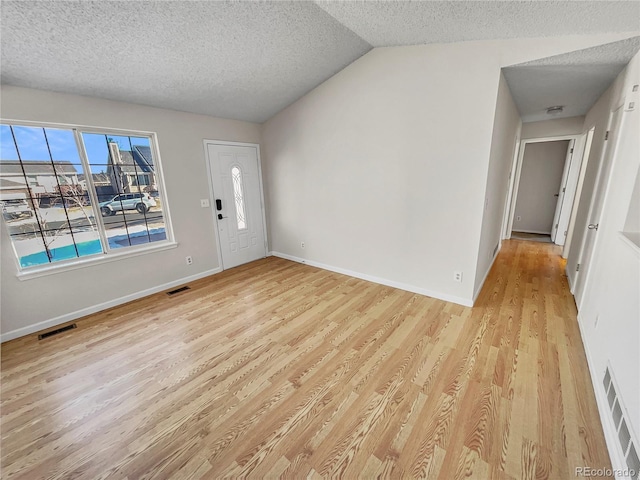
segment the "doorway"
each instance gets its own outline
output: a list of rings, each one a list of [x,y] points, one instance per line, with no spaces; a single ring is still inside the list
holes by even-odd
[[[523,237],[534,235],[554,241],[557,239],[559,213],[562,209],[562,189],[563,177],[570,163],[570,159],[567,155],[571,148],[572,140],[558,140],[560,141],[538,142],[525,145],[514,212],[511,235],[528,234]]]
[[[207,164],[212,194],[214,219],[216,225],[220,259],[222,268],[227,269],[265,257],[267,253],[264,204],[258,145],[227,142],[204,141],[207,154]]]
[[[505,215],[503,238],[515,238],[551,242],[563,247],[571,233],[572,226],[570,226],[576,192],[578,190],[585,143],[585,135],[571,135],[559,137],[537,138],[522,140],[519,150],[514,159],[513,172]]]

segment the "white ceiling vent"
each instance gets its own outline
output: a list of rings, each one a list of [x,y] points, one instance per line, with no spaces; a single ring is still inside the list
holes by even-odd
[[[555,106],[551,106],[546,109],[546,113],[549,115],[557,115],[563,112],[564,110],[564,106],[562,105],[559,105]]]

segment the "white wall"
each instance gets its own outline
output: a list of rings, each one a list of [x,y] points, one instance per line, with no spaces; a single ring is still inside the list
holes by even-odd
[[[631,204],[635,185],[640,165],[640,109],[640,94],[631,92],[633,85],[640,85],[640,54],[637,54],[626,70],[621,73],[612,89],[603,96],[587,115],[586,127],[606,125],[610,111],[622,103],[624,99],[635,102],[636,110],[623,112],[618,144],[614,157],[607,187],[590,271],[585,289],[584,300],[579,313],[579,320],[591,370],[594,387],[599,398],[602,416],[607,419],[610,414],[603,393],[602,380],[607,363],[611,366],[622,402],[626,409],[625,415],[637,443],[640,439],[640,352],[638,345],[640,338],[640,246],[634,247],[626,242],[620,234],[624,227]],[[604,421],[608,441],[615,446],[617,441],[614,430]],[[603,148],[603,136],[599,134],[592,149],[601,152]],[[615,455],[611,456],[616,469]]]
[[[496,101],[502,66],[613,41],[612,36],[575,37],[494,41],[374,49],[264,124],[263,133],[263,154],[272,250],[277,253],[383,281],[448,300],[470,304],[474,294]],[[453,282],[453,271],[463,271],[463,283]]]
[[[66,319],[74,316],[74,312],[85,313],[87,308],[91,309],[134,293],[177,281],[183,278],[215,271],[219,267],[212,211],[200,207],[200,198],[210,198],[204,155],[203,139],[216,139],[260,143],[260,125],[78,96],[6,86],[2,86],[2,118],[34,121],[77,124],[92,126],[152,131],[157,134],[174,232],[179,246],[173,249],[43,277],[21,281],[16,278],[17,267],[5,226],[2,226],[2,263],[1,284],[2,318],[0,323],[3,339],[33,331],[41,321],[56,324],[56,318]],[[187,266],[184,259],[188,255],[193,256],[193,265]]]
[[[509,174],[513,161],[516,147],[519,142],[520,131],[522,124],[521,119],[505,78],[501,73],[499,82],[492,136],[483,217],[474,288],[474,299],[479,295],[480,290],[497,254],[496,246],[500,244],[502,225],[509,187]]]
[[[485,183],[476,179],[485,178],[491,137],[499,74],[496,57],[488,65],[480,45],[466,44],[437,47],[411,47],[375,49],[265,124],[263,132],[265,166],[272,251],[408,285],[454,301],[463,302],[471,299],[481,215]],[[468,88],[467,79],[450,73],[465,68],[474,71],[474,88]],[[453,281],[453,270],[462,270],[466,281],[460,284]],[[459,115],[458,105],[466,105],[466,115]],[[305,241],[306,249],[300,249],[300,241]]]
[[[569,142],[568,140],[533,143],[526,144],[523,158],[512,229],[512,231],[548,234],[552,231],[553,221],[558,199],[555,195],[559,193]]]
[[[521,138],[526,139],[541,138],[570,135],[577,135],[582,133],[585,116],[577,116],[571,117],[534,122],[527,123],[523,123]]]

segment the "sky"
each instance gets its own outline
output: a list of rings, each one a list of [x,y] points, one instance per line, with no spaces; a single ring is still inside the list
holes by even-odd
[[[79,174],[84,172],[72,129],[64,129],[18,126],[13,126],[13,134],[9,125],[0,125],[0,162],[14,162],[21,158],[23,162],[34,161],[68,161],[73,163]],[[112,139],[117,142],[121,150],[131,150],[132,145],[150,146],[149,138],[143,137],[134,137],[87,133],[82,133],[82,138],[92,173],[98,173],[106,170],[109,156],[108,154],[107,139]]]

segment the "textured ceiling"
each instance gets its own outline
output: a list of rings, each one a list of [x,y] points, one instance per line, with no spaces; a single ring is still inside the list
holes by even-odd
[[[613,32],[637,31],[640,25],[640,2],[636,1],[487,1],[381,1],[377,2],[355,1],[344,2],[319,0],[315,3],[374,47],[453,42],[473,40],[536,37]]]
[[[89,1],[73,2],[59,1],[29,2],[2,2],[2,83],[93,96],[227,118],[262,122],[371,49],[369,45],[311,2],[241,2]]]
[[[2,83],[54,91],[73,93],[241,120],[263,122],[299,98],[375,46],[519,37],[632,31],[640,27],[640,2],[561,1],[493,2],[467,1],[441,2],[305,2],[279,1],[248,2],[210,1],[2,1],[0,5],[1,50],[0,69]]]
[[[630,60],[640,49],[640,36],[629,39],[508,67],[502,69],[524,123],[529,122],[584,115],[612,82]],[[551,116],[546,113],[546,107],[564,104],[565,108],[561,114]]]

